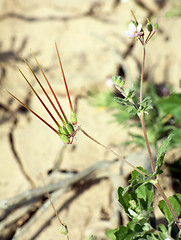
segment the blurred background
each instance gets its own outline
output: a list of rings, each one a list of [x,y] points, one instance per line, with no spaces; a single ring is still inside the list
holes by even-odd
[[[3,200],[13,197],[28,190],[43,186],[42,176],[47,184],[72,176],[101,161],[114,161],[115,157],[78,132],[73,144],[68,146],[63,146],[59,138],[38,119],[25,109],[7,93],[6,88],[25,103],[41,116],[53,125],[51,120],[17,69],[17,65],[37,90],[38,94],[43,98],[42,92],[22,58],[24,56],[42,83],[47,86],[31,53],[33,51],[45,72],[55,91],[66,113],[70,116],[70,111],[56,52],[54,42],[58,45],[65,73],[74,107],[77,114],[78,124],[93,137],[128,159],[136,166],[143,165],[149,169],[145,160],[144,144],[139,141],[141,132],[139,127],[131,125],[120,106],[111,105],[116,91],[110,83],[110,78],[114,75],[121,75],[124,79],[128,88],[138,83],[140,75],[142,59],[142,46],[136,41],[128,38],[123,34],[132,18],[131,9],[140,23],[145,27],[147,17],[153,23],[157,22],[159,26],[158,31],[146,47],[145,88],[148,94],[154,97],[156,113],[159,117],[157,122],[151,122],[150,132],[158,134],[149,136],[154,146],[171,130],[176,130],[177,137],[167,158],[167,167],[174,163],[180,158],[180,117],[181,111],[180,107],[181,51],[180,45],[181,39],[181,0],[90,0],[76,0],[72,1],[54,0],[25,1],[19,0],[0,0],[0,167],[0,206],[1,212],[0,239],[46,239],[65,238],[59,235],[58,223],[51,207],[45,209],[41,208],[46,199],[45,196],[28,204],[23,204],[9,212],[3,212]],[[110,167],[100,171],[89,179],[85,179],[66,189],[64,193],[59,196],[54,203],[62,221],[68,226],[70,239],[88,239],[90,235],[95,235],[96,239],[106,239],[105,231],[128,221],[119,208],[116,191],[119,185],[126,186],[129,175],[132,169],[121,163],[117,162]],[[173,172],[166,171],[163,177],[164,186],[169,196],[177,191],[173,186],[178,186],[179,178],[173,179]],[[167,99],[167,104],[160,98],[170,96],[171,92],[175,93],[174,98]],[[58,173],[52,179],[50,177],[52,172]],[[42,213],[34,217],[40,208]],[[172,106],[166,107],[169,102],[173,102]],[[158,125],[164,118],[166,122]],[[156,130],[151,129],[155,123]],[[162,111],[162,115],[158,114],[158,110]],[[130,125],[133,129],[130,135]]]

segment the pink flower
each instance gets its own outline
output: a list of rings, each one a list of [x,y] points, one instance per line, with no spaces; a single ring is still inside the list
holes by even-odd
[[[129,37],[130,38],[134,38],[138,36],[142,28],[142,24],[138,24],[137,27],[136,27],[134,23],[131,22],[129,25],[129,30],[125,31],[125,35]]]

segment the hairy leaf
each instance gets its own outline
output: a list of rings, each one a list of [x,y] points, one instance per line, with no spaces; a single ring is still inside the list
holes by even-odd
[[[181,194],[176,194],[168,198],[169,202],[171,203],[172,207],[174,210],[177,216],[179,216],[181,213]],[[160,209],[165,216],[168,222],[171,223],[174,221],[173,217],[169,209],[164,200],[160,200],[158,205]]]
[[[162,143],[159,149],[158,150],[156,165],[155,175],[159,174],[160,172],[161,167],[162,167],[165,154],[167,148],[173,136],[173,134],[170,134]]]

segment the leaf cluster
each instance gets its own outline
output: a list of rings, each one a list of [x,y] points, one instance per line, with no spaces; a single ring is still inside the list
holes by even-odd
[[[129,120],[129,127],[130,125],[129,133],[133,138],[135,143],[144,147],[145,143],[143,136],[133,133],[131,127],[134,126],[140,127],[140,123],[138,118],[136,118],[136,114],[147,113],[149,110],[149,114],[145,114],[145,121],[148,137],[151,144],[156,146],[158,141],[166,136],[173,131],[174,135],[169,148],[178,147],[181,145],[181,117],[181,94],[177,93],[169,94],[168,92],[167,96],[163,96],[158,89],[159,86],[148,83],[145,86],[145,96],[142,103],[137,105],[137,107],[135,103],[139,102],[139,84],[135,84],[134,89],[126,89],[122,90],[122,83],[120,79],[114,79],[119,83],[120,81],[122,91],[117,91],[113,92],[112,90],[104,92],[95,91],[90,93],[91,97],[91,102],[95,105],[101,109],[111,110],[112,114],[118,124],[127,124]],[[164,86],[162,91],[169,91],[170,87]],[[112,101],[114,97],[115,101]],[[129,144],[132,142],[126,142]]]
[[[153,214],[154,209],[153,207],[154,191],[153,187],[155,182],[157,182],[157,178],[161,172],[161,168],[163,164],[164,156],[167,148],[173,136],[172,133],[162,144],[159,149],[157,157],[155,173],[148,175],[147,171],[140,167],[139,168],[145,175],[145,176],[141,174],[135,170],[132,173],[132,177],[130,181],[128,186],[124,188],[120,187],[118,189],[118,200],[121,205],[128,216],[132,220],[125,226],[119,226],[118,228],[107,231],[106,235],[112,240],[123,240],[121,239],[132,240],[145,239],[149,240],[153,239],[164,240],[167,238],[169,239],[173,239],[172,227],[174,220],[172,215],[165,202],[161,200],[158,205],[160,209],[167,219],[169,224],[168,229],[162,224],[159,225],[157,229],[152,226],[150,221]],[[176,194],[169,198],[169,200],[177,216],[181,215],[181,194]],[[174,239],[179,239],[179,234],[178,229],[174,236]]]

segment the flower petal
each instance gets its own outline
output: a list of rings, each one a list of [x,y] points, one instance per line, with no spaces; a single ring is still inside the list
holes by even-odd
[[[136,30],[136,26],[134,25],[135,24],[131,22],[129,25],[129,30],[133,32],[137,31]]]
[[[138,24],[137,28],[137,32],[140,32],[142,28],[142,24]]]
[[[134,37],[134,33],[128,30],[126,32],[125,30],[125,35],[128,37]]]

